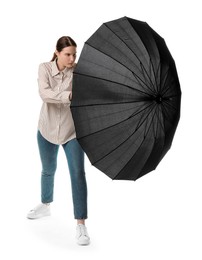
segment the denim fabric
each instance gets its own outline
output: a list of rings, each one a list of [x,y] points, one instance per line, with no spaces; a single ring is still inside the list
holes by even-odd
[[[62,145],[65,152],[68,164],[70,175],[71,180],[72,194],[74,210],[74,215],[75,219],[87,219],[87,187],[84,166],[84,153],[81,147],[76,139],[73,139]],[[38,130],[37,137],[38,143],[40,156],[42,165],[41,184],[41,199],[42,203],[49,203],[53,201],[54,181],[54,176],[56,171],[57,165],[57,158],[59,147],[59,145],[54,144],[47,141],[41,134]]]

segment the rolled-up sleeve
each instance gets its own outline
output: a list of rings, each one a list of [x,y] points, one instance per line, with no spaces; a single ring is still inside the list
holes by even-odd
[[[65,90],[61,90],[58,86],[58,89],[53,89],[51,86],[50,80],[50,76],[47,69],[43,63],[39,65],[38,74],[38,78],[39,94],[43,101],[47,103],[70,103],[70,97],[71,91]]]

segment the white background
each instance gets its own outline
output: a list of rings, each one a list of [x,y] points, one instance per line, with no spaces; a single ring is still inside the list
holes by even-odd
[[[1,145],[0,210],[0,259],[59,259],[121,259],[154,260],[202,259],[201,245],[202,239],[202,212],[201,207],[202,189],[201,148],[202,144],[201,89],[202,60],[201,47],[201,12],[200,1],[156,0],[132,0],[116,1],[105,0],[99,1],[87,0],[81,1],[55,0],[28,1],[24,0],[1,1],[0,8],[1,46],[0,65],[1,78],[0,83]],[[69,35],[78,43],[78,57],[85,41],[103,23],[124,16],[145,21],[164,38],[175,60],[182,89],[181,119],[171,148],[156,170],[135,182],[125,181],[113,181],[92,166],[86,157],[86,169],[89,193],[89,217],[87,224],[92,242],[89,247],[78,247],[75,242],[75,221],[73,217],[70,182],[68,170],[62,148],[59,153],[55,185],[55,200],[52,206],[52,217],[34,221],[26,220],[26,213],[40,201],[40,172],[41,168],[36,140],[36,133],[41,101],[38,95],[37,72],[39,63],[50,60],[55,49],[56,40],[62,35]]]

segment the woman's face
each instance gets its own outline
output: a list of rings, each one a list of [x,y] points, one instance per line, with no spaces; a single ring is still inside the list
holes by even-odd
[[[63,70],[65,67],[70,68],[71,68],[75,65],[74,64],[76,57],[76,47],[74,46],[71,46],[63,48],[61,52],[57,52],[56,50],[57,59],[58,58],[57,62],[59,69],[59,70]]]

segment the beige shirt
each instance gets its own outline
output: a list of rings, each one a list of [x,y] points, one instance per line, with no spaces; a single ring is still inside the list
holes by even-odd
[[[55,60],[54,62],[49,62],[43,63],[39,65],[38,76],[39,94],[43,101],[39,119],[38,128],[44,138],[50,142],[56,144],[63,144],[67,142],[76,137],[75,129],[73,120],[70,108],[70,101],[69,97],[72,90],[72,84],[73,68],[70,69],[66,68],[62,71],[59,71]]]

